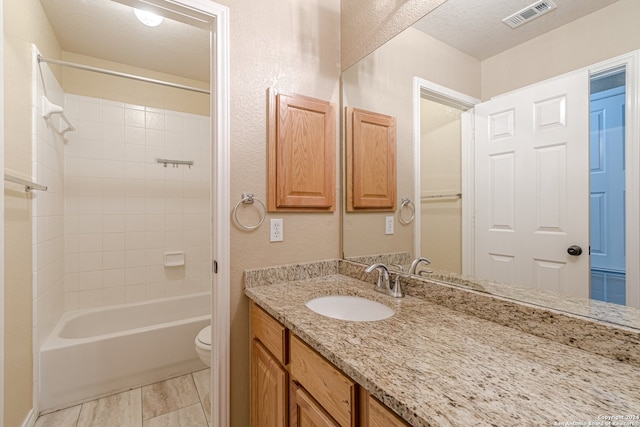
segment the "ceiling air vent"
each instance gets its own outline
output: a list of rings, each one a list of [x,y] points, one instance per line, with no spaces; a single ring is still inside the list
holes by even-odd
[[[556,8],[557,6],[552,0],[543,0],[537,2],[502,20],[506,24],[513,28],[518,27]]]

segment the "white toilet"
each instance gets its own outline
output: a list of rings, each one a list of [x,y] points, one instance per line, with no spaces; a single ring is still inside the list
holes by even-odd
[[[207,367],[211,367],[211,324],[201,330],[198,334],[195,339],[195,343],[196,351],[200,359]]]

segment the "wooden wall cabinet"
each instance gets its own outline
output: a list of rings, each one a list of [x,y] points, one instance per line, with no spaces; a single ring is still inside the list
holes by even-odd
[[[281,324],[252,302],[251,307],[251,411],[252,427],[408,427],[405,422],[300,339],[291,333]]]
[[[333,212],[335,208],[336,117],[334,104],[326,101],[299,95],[278,94],[270,88],[269,93],[268,179],[268,211],[292,211]]]
[[[396,117],[385,115],[355,108],[346,107],[346,198],[347,211],[395,211],[396,207],[397,178],[396,165]]]

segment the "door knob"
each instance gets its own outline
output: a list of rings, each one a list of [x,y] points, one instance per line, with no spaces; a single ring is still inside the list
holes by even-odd
[[[572,256],[578,256],[582,254],[582,252],[583,252],[581,247],[577,245],[572,245],[567,249],[567,253]]]

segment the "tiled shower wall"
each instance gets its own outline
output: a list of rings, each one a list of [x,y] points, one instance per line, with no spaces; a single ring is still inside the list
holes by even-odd
[[[140,301],[188,293],[210,291],[211,276],[210,187],[210,145],[208,117],[67,94],[65,98],[65,111],[78,130],[68,133],[64,153],[65,171],[64,186],[65,221],[65,310],[70,310]],[[185,266],[164,267],[164,253],[181,251],[185,252]],[[165,166],[157,162],[157,158],[175,160],[194,160],[194,166]]]

